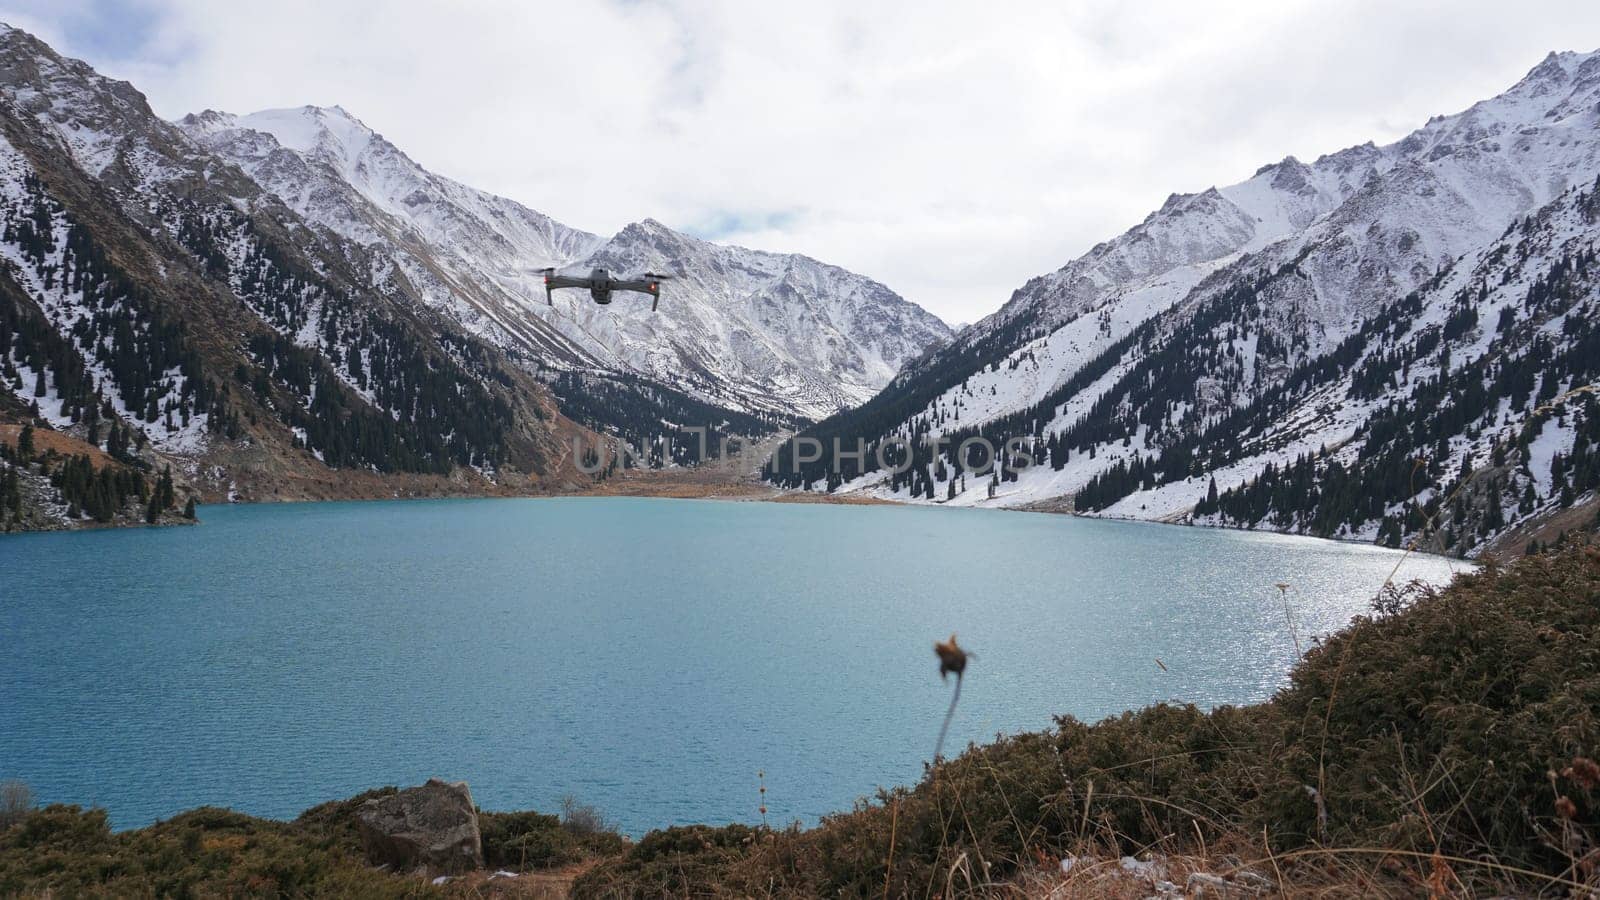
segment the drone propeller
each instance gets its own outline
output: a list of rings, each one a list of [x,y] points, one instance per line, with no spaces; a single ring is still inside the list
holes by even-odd
[[[542,274],[547,296],[547,305],[553,306],[552,287],[551,289],[550,281],[555,271],[555,267],[544,267],[537,270]]]
[[[647,280],[651,283],[652,306],[652,312],[658,311],[659,302],[659,282],[672,279],[671,275],[646,272],[641,277]]]

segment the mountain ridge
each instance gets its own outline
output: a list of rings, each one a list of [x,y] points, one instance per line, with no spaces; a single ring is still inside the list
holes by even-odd
[[[1395,341],[1436,340],[1460,352],[1486,353],[1467,333],[1436,334],[1458,299],[1434,279],[1552,203],[1575,203],[1600,166],[1600,52],[1552,54],[1504,93],[1429,123],[1390,145],[1358,144],[1306,164],[1291,158],[1262,167],[1247,181],[1194,194],[1175,194],[1140,224],[1049,274],[1031,279],[1001,308],[860,408],[818,423],[807,436],[883,444],[893,436],[926,445],[934,438],[1021,436],[1039,455],[1058,447],[1049,466],[1005,474],[991,498],[982,483],[949,485],[956,453],[919,449],[911,475],[884,475],[873,460],[833,475],[780,453],[775,481],[926,502],[1074,508],[1099,514],[1188,521],[1212,474],[1224,476],[1220,490],[1243,489],[1279,460],[1265,444],[1244,468],[1212,471],[1239,436],[1219,429],[1224,422],[1292,444],[1294,434],[1320,436],[1301,453],[1354,443],[1353,455],[1371,439],[1354,410],[1374,411],[1372,398],[1356,404],[1341,367],[1395,352]],[[1398,539],[1390,517],[1413,522],[1399,536],[1419,540],[1422,524],[1396,506],[1363,520],[1244,522],[1332,536]],[[1485,288],[1479,314],[1499,313],[1511,284],[1528,275],[1504,253],[1489,263],[1504,284]],[[1415,322],[1396,322],[1384,336],[1369,333],[1373,324],[1419,293]],[[1466,542],[1460,533],[1445,542],[1451,552],[1475,552],[1509,534],[1504,524]],[[1414,449],[1432,457],[1469,452],[1470,437],[1459,434],[1453,444]],[[1417,377],[1393,383],[1393,403],[1424,389]],[[1454,486],[1445,466],[1435,458],[1429,469],[1438,490]],[[1312,386],[1324,392],[1329,410],[1317,411]],[[1170,486],[1200,480],[1200,496]],[[1586,282],[1564,281],[1563,290],[1591,291]],[[1435,508],[1421,520],[1449,525]],[[1573,347],[1586,340],[1576,331],[1563,337]],[[1546,225],[1536,216],[1525,241]],[[1585,246],[1561,251],[1586,260]],[[1453,372],[1446,364],[1432,373],[1441,380]],[[1588,378],[1588,361],[1571,378]],[[1479,466],[1488,450],[1474,444]]]
[[[83,447],[82,462],[7,446],[0,465],[6,503],[24,493],[36,510],[0,513],[3,526],[84,523],[62,490],[78,491],[78,466],[133,472],[85,489],[119,491],[111,501],[93,497],[95,514],[130,517],[156,484],[166,502],[571,491],[600,479],[571,445],[629,443],[654,467],[699,462],[699,428],[715,448],[724,435],[761,436],[838,408],[888,380],[900,360],[949,335],[942,322],[872,280],[816,261],[708,244],[647,222],[608,239],[568,227],[528,207],[430,173],[343,109],[303,108],[262,113],[287,143],[245,124],[269,125],[209,110],[173,123],[159,118],[139,91],[7,25],[0,37],[0,421],[58,431],[71,441],[42,441],[52,447]],[[569,293],[545,305],[541,267],[657,253],[669,232],[686,265],[676,303],[659,319],[606,311]]]
[[[632,374],[682,386],[697,397],[741,411],[818,418],[866,399],[923,349],[952,336],[942,321],[870,279],[800,255],[758,251],[700,240],[672,230],[651,217],[629,224],[608,239],[568,228],[517,203],[430,173],[342,108],[305,107],[238,115],[207,111],[177,121],[198,144],[239,165],[304,216],[358,243],[386,250],[433,304],[506,349],[531,353],[559,370],[590,369]],[[617,272],[663,270],[676,274],[658,314],[643,320],[589,304],[577,294],[560,294],[554,306],[546,304],[539,270],[545,266],[584,272],[599,265]],[[789,322],[768,307],[775,295],[802,311]],[[523,229],[501,227],[518,220],[534,224]],[[853,300],[869,294],[870,309]],[[786,282],[785,275],[797,269],[805,273]]]
[[[516,484],[576,484],[578,475],[563,453],[565,439],[585,432],[556,415],[549,390],[498,353],[416,303],[406,284],[372,285],[357,264],[363,257],[345,241],[317,233],[238,170],[201,150],[152,111],[139,92],[55,51],[19,29],[0,31],[0,294],[7,328],[0,336],[0,383],[9,395],[5,414],[101,446],[121,464],[150,473],[171,467],[193,497],[246,499],[491,492]],[[4,468],[27,479],[61,480],[65,461],[17,458]]]

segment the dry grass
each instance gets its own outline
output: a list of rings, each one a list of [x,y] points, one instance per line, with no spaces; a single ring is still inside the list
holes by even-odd
[[[32,440],[36,456],[52,450],[60,456],[88,455],[96,469],[111,465],[121,465],[97,446],[60,431],[40,427],[34,429]],[[0,423],[0,443],[15,450],[23,425]]]
[[[570,894],[573,882],[595,865],[594,859],[544,871],[520,872],[509,878],[504,872],[481,871],[451,878],[442,885],[434,885],[432,877],[427,875],[415,876],[416,886],[419,892],[437,893],[450,898],[469,898],[490,897],[511,900],[565,900]]]
[[[0,781],[0,832],[18,823],[33,807],[32,793],[27,784],[19,780]]]

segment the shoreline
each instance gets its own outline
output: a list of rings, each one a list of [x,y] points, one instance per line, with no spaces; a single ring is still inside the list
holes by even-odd
[[[758,481],[697,481],[647,476],[614,483],[603,482],[594,489],[519,492],[515,490],[380,496],[322,497],[296,496],[203,502],[194,521],[148,523],[98,523],[62,528],[0,532],[0,539],[13,535],[44,534],[136,528],[158,528],[173,525],[203,525],[205,507],[448,500],[489,500],[591,498],[624,498],[734,502],[741,503],[757,502],[797,505],[871,506],[940,509],[945,503],[912,503],[880,497],[775,488]],[[1043,501],[1025,506],[961,506],[956,509],[1058,516],[1094,521],[1204,529],[1314,540],[1443,559],[1479,567],[1490,560],[1453,556],[1419,548],[1393,548],[1354,538],[1328,537],[1283,530],[1254,528],[1228,524],[1204,524],[1166,519],[1084,514]]]
[[[765,495],[750,494],[737,496],[680,493],[581,492],[537,496],[632,496],[665,499],[691,499],[757,502],[822,504],[846,506],[859,505],[885,505],[912,508],[940,509],[945,508],[1058,516],[1094,521],[1193,528],[1305,539],[1425,556],[1482,566],[1484,560],[1454,556],[1420,548],[1388,547],[1361,538],[1324,536],[1286,530],[1255,528],[1230,524],[1198,523],[1167,518],[1144,518],[1084,513],[1065,508],[1053,498],[1020,506],[992,506],[977,504],[949,508],[945,502],[916,503],[867,495],[830,493],[817,491],[789,490],[767,487]]]

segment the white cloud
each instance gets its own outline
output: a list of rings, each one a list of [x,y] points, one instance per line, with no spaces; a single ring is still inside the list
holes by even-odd
[[[291,0],[269,4],[220,4],[203,0],[0,2],[0,14],[147,92],[158,112],[171,117],[208,107],[240,112],[306,103],[342,105],[431,169],[512,197],[578,227],[606,233],[647,215],[680,227],[724,222],[726,241],[808,254],[873,276],[952,321],[974,319],[1002,304],[1014,288],[1138,221],[1170,193],[1229,183],[1291,153],[1308,159],[1358,142],[1395,140],[1433,114],[1452,112],[1508,86],[1550,50],[1600,47],[1600,6],[1590,3],[1325,4],[1055,3],[815,2],[788,7],[748,2],[351,2]],[[148,22],[148,28],[107,30],[107,21]]]

